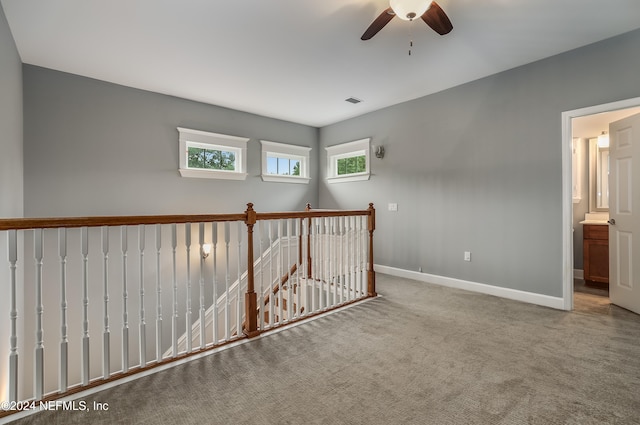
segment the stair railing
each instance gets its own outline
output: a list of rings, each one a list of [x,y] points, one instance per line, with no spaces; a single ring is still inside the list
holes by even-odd
[[[250,202],[243,213],[231,214],[0,219],[0,258],[8,259],[8,267],[0,270],[0,287],[7,297],[0,301],[0,312],[8,310],[8,323],[0,317],[0,399],[16,409],[0,411],[1,418],[33,403],[56,399],[215,348],[244,337],[250,338],[269,330],[376,294],[373,264],[373,234],[375,227],[375,210],[372,203],[367,210],[314,210],[308,205],[305,211],[257,213]],[[211,329],[206,332],[205,315],[208,308],[213,308]],[[272,253],[274,246],[278,249],[277,261],[258,261]],[[182,334],[184,344],[178,344]]]

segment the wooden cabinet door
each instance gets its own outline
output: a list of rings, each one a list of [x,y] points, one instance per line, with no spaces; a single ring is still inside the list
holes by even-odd
[[[583,248],[585,261],[584,262],[584,280],[589,281],[607,283],[609,282],[609,248],[607,240],[585,239]]]

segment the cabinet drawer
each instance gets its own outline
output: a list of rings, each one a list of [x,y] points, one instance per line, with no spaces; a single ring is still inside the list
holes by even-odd
[[[608,240],[608,225],[593,225],[584,225],[584,233],[583,237],[586,239],[604,240]]]

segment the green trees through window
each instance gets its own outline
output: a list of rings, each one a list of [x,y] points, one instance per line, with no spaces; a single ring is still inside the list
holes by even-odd
[[[365,155],[361,155],[357,156],[349,157],[337,159],[337,175],[344,175],[365,172],[366,170],[366,159]]]
[[[220,170],[235,171],[235,153],[221,150],[209,149],[196,147],[188,147],[188,167],[190,168],[205,169]]]

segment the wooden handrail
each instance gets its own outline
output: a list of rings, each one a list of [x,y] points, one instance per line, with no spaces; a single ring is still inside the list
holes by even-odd
[[[22,230],[39,228],[43,229],[50,228],[69,228],[110,226],[193,223],[204,222],[247,221],[247,212],[243,213],[219,214],[179,215],[150,215],[128,216],[109,216],[75,217],[24,218],[6,218],[0,219],[0,230]],[[292,218],[333,217],[371,215],[370,210],[349,210],[345,211],[333,210],[312,210],[299,212],[270,212],[264,213],[254,212],[256,220],[272,220]]]
[[[258,220],[273,220],[291,218],[304,218],[325,217],[358,216],[367,216],[371,214],[371,210],[347,210],[343,211],[339,210],[315,210],[296,212],[280,212],[258,213],[256,215]]]
[[[190,215],[159,215],[137,216],[107,216],[85,217],[64,217],[42,218],[16,218],[0,219],[0,230],[22,230],[39,228],[43,229],[50,228],[67,228],[90,227],[136,225],[197,223],[204,222],[246,221],[247,213],[235,213],[233,214],[212,214]]]

